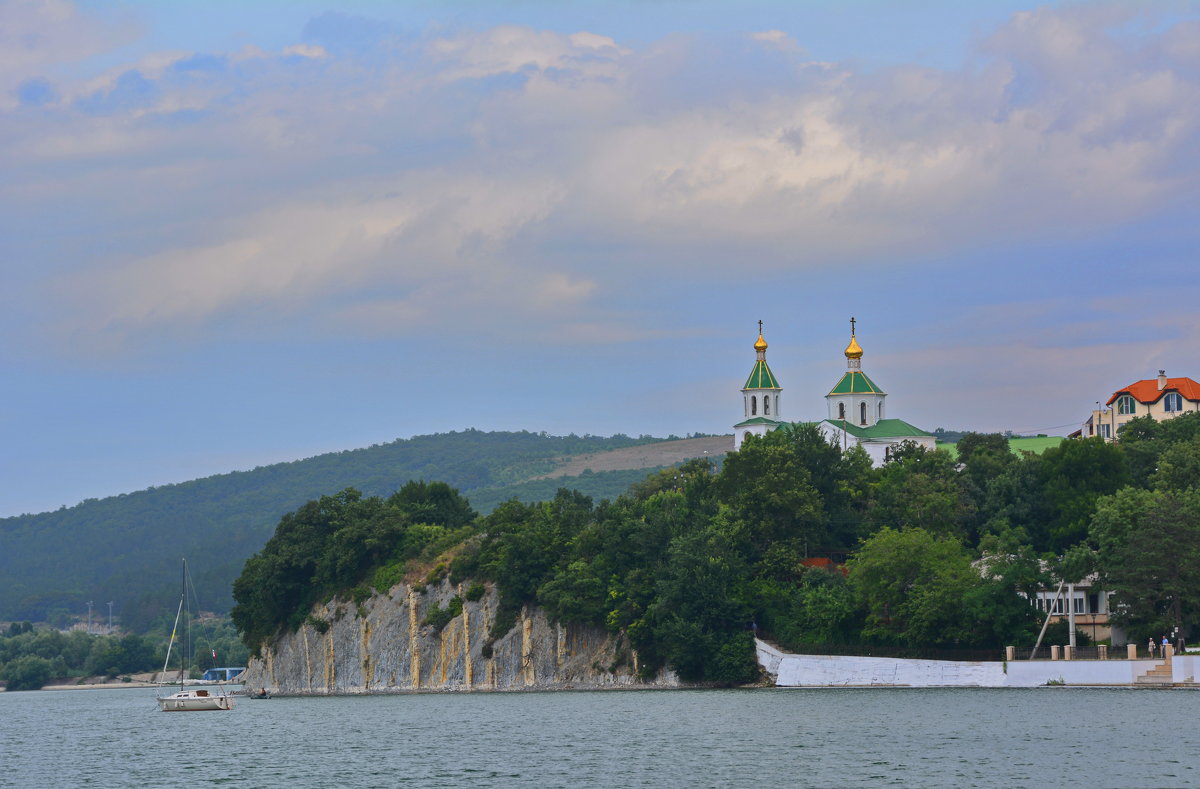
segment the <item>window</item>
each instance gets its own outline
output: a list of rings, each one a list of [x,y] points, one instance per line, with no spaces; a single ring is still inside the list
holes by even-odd
[[[1099,428],[1099,434],[1105,439],[1111,439],[1111,434],[1110,425],[1107,423],[1103,423],[1098,426]]]
[[[1123,395],[1117,399],[1117,407],[1118,413],[1123,415],[1135,413],[1136,406],[1136,402],[1132,396],[1128,395]]]
[[[867,425],[867,405],[865,401],[860,403],[860,425]]]
[[[882,421],[883,417],[883,401],[879,401],[877,408],[877,419]]]
[[[838,403],[838,419],[843,420],[846,418],[846,408],[845,403]]]
[[[1163,401],[1164,407],[1164,411],[1169,412],[1177,412],[1182,411],[1182,398],[1180,394],[1176,392],[1172,392],[1167,394]]]
[[[751,396],[750,406],[751,404],[750,412],[752,416],[757,414],[757,401],[756,396]]]
[[[763,400],[764,410],[764,415],[770,415],[770,396],[764,396],[764,402]]]

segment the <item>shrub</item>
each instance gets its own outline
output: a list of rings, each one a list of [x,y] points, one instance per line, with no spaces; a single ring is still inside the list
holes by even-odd
[[[435,606],[429,610],[422,622],[422,626],[432,626],[438,633],[452,620],[462,613],[463,601],[461,597],[455,596],[445,608]]]
[[[329,630],[330,626],[329,622],[313,615],[309,615],[306,621],[314,630],[321,634],[325,634]]]
[[[465,593],[465,600],[474,602],[480,600],[486,592],[486,587],[481,582],[475,581],[470,585]]]
[[[447,575],[447,566],[443,563],[438,563],[435,567],[430,570],[425,579],[425,584],[430,585],[434,584],[442,580]]]
[[[508,605],[504,605],[502,600],[502,604],[498,607],[495,618],[490,629],[489,640],[494,641],[503,638],[516,624],[520,606]]]
[[[373,577],[372,582],[373,587],[381,594],[386,594],[394,587],[403,582],[404,572],[404,562],[398,561],[383,566],[377,569]]]

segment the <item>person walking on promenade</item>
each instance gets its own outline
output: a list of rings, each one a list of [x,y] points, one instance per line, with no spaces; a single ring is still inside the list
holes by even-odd
[[[1148,653],[1150,658],[1154,658],[1156,650],[1156,645],[1153,637],[1150,637],[1148,641]]]
[[[1161,640],[1161,657],[1165,659],[1167,656],[1168,651],[1168,647],[1170,643],[1168,637],[1164,634]]]

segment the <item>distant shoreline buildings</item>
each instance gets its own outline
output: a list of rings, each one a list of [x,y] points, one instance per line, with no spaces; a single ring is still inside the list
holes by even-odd
[[[846,371],[826,395],[827,417],[816,423],[827,439],[845,449],[858,445],[867,452],[876,467],[886,463],[895,447],[907,441],[931,450],[937,447],[934,435],[900,419],[888,418],[886,414],[886,393],[862,369],[863,350],[857,340],[855,319],[851,318],[851,338],[844,352],[847,363]],[[1112,442],[1131,420],[1146,416],[1161,422],[1189,412],[1200,412],[1200,383],[1188,377],[1168,378],[1162,369],[1156,378],[1138,380],[1114,392],[1103,405],[1099,402],[1080,429],[1068,434],[1068,438],[1100,437]],[[767,343],[759,320],[759,334],[753,346],[756,356],[754,365],[741,391],[743,403],[743,419],[733,426],[734,451],[738,451],[749,436],[762,436],[792,422],[783,418],[781,400],[783,388],[766,362]],[[1045,446],[1030,449],[1040,452]]]

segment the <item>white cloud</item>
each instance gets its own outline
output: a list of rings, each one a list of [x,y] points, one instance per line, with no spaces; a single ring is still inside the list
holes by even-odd
[[[783,31],[779,30],[769,30],[749,34],[751,39],[767,46],[788,52],[798,53],[801,51],[798,43],[795,38]]]
[[[61,65],[78,62],[130,40],[137,35],[137,27],[129,18],[121,16],[85,14],[73,3],[66,0],[4,0],[0,5],[0,112],[17,106],[15,91],[25,80],[50,77]]]
[[[0,153],[17,186],[0,191],[3,201],[73,197],[82,213],[117,216],[111,195],[123,194],[121,228],[145,252],[95,255],[67,277],[73,334],[108,331],[131,339],[179,323],[192,326],[263,308],[371,331],[402,330],[441,308],[482,320],[500,314],[515,333],[524,321],[554,319],[565,337],[621,337],[620,319],[600,309],[605,296],[679,275],[702,278],[736,246],[738,270],[768,272],[861,259],[903,259],[1127,223],[1197,188],[1193,145],[1200,133],[1200,95],[1193,49],[1176,27],[1129,44],[1108,31],[1119,22],[1107,9],[1021,13],[982,43],[979,59],[958,71],[901,66],[869,73],[803,60],[796,42],[779,30],[749,33],[751,40],[787,52],[744,64],[743,47],[719,40],[675,39],[634,48],[590,30],[569,35],[512,27],[388,43],[391,61],[366,63],[313,46],[214,55],[218,63],[208,72],[179,69],[194,53],[162,53],[62,87],[56,115],[10,114]],[[149,83],[139,101],[90,109],[80,100],[115,93],[130,70]],[[130,217],[172,215],[173,232],[139,231]],[[603,245],[659,251],[632,259],[588,249]],[[83,26],[72,6],[49,3],[70,21],[68,40]],[[56,44],[37,62],[65,58]],[[716,65],[721,81],[701,80]]]

